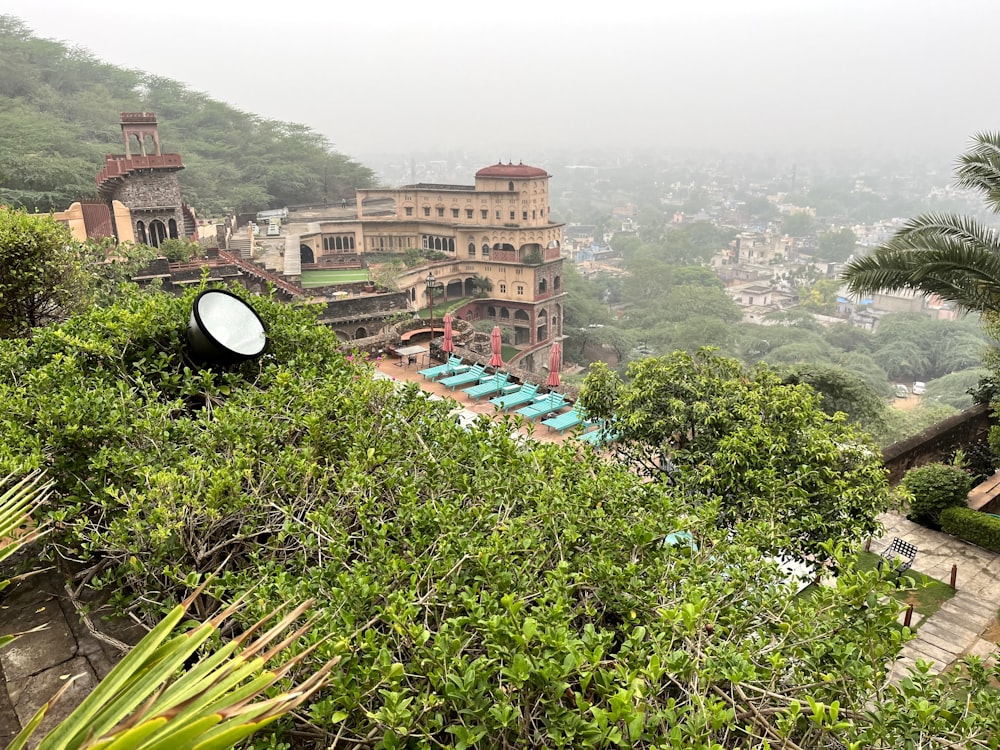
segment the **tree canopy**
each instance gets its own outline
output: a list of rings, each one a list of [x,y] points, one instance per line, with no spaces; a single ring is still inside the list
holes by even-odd
[[[334,150],[328,139],[302,125],[265,119],[233,108],[173,81],[147,72],[127,70],[103,63],[84,50],[36,37],[17,17],[0,15],[0,67],[4,71],[0,85],[0,202],[34,211],[64,210],[74,200],[95,197],[94,177],[104,164],[103,154],[123,150],[118,118],[123,111],[154,111],[158,117],[164,151],[181,153],[187,168],[179,174],[184,200],[202,213],[219,213],[226,209],[241,211],[336,199],[358,187],[372,187],[375,179],[371,171]]]
[[[0,339],[23,336],[32,328],[64,318],[81,309],[86,300],[88,281],[77,260],[76,244],[66,228],[49,217],[30,216],[24,212],[0,206]]]
[[[776,372],[763,365],[748,367],[703,348],[694,355],[683,352],[630,363],[626,382],[600,363],[592,365],[580,397],[588,415],[608,421],[618,455],[628,464],[649,475],[678,482],[703,499],[719,501],[721,521],[728,525],[773,519],[783,531],[771,541],[774,550],[817,555],[829,539],[857,539],[873,533],[875,515],[888,505],[889,494],[879,451],[840,415],[830,416],[821,410],[819,397],[810,386],[784,383]]]

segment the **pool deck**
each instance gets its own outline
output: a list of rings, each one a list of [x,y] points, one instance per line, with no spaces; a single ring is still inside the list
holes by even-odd
[[[439,383],[430,381],[419,374],[419,370],[439,363],[432,361],[428,364],[422,360],[417,364],[400,366],[398,358],[388,357],[376,363],[376,369],[386,377],[396,380],[416,383],[424,391],[455,402],[456,409],[461,409],[465,416],[471,420],[483,414],[497,419],[510,415],[499,411],[490,403],[489,398],[483,398],[477,401],[470,398],[459,388],[454,391]],[[572,437],[572,431],[568,430],[562,434],[543,425],[540,420],[525,420],[515,432],[541,442],[564,442]],[[540,389],[540,394],[544,393],[544,389]]]

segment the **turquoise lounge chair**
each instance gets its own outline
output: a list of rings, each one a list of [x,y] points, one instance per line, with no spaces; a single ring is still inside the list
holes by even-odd
[[[597,429],[577,436],[579,440],[599,447],[603,447],[617,439],[617,433],[606,430],[603,426]]]
[[[490,400],[490,403],[503,411],[532,402],[538,397],[537,391],[539,385],[531,384],[526,384],[513,393],[501,395]]]
[[[456,374],[460,371],[455,368],[463,367],[470,370],[471,365],[463,365],[463,360],[460,356],[451,355],[446,363],[418,371],[418,373],[427,379],[434,381],[438,376],[446,376]]]
[[[516,414],[520,415],[528,419],[533,419],[561,409],[570,404],[561,394],[551,393],[546,396],[528,405],[516,410]]]
[[[580,406],[577,404],[569,411],[554,417],[543,420],[542,424],[549,428],[549,431],[557,431],[561,434],[566,430],[576,427],[585,421],[585,419]]]
[[[463,389],[464,393],[474,400],[478,399],[485,396],[492,396],[503,390],[506,386],[510,385],[510,378],[508,374],[503,372],[497,372],[492,376],[471,387]]]
[[[437,382],[442,385],[454,390],[459,386],[477,382],[483,379],[485,372],[485,366],[477,364],[470,369],[468,371],[447,377]]]

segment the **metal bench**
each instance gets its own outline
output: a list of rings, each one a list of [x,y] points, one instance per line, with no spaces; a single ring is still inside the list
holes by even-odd
[[[912,565],[918,551],[916,546],[898,538],[893,538],[889,546],[881,552],[878,567],[880,571],[887,560],[891,567],[891,571],[898,575],[908,570]]]

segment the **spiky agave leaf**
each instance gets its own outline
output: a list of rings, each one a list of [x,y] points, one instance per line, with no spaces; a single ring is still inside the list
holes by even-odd
[[[35,540],[45,533],[45,527],[28,528],[32,514],[48,497],[52,482],[45,482],[43,472],[35,472],[17,480],[12,474],[0,479],[0,486],[7,487],[0,495],[0,562]]]
[[[195,665],[185,670],[185,663],[241,605],[239,601],[205,623],[191,625],[184,622],[188,609],[204,588],[204,584],[149,632],[68,717],[39,741],[38,750],[170,750],[227,748],[297,707],[326,684],[327,675],[337,660],[330,661],[299,685],[266,700],[259,699],[314,649],[315,645],[272,670],[264,669],[267,662],[279,656],[311,627],[311,621],[289,633],[289,629],[311,605],[310,601],[283,614],[275,609],[239,637],[204,655]],[[68,684],[36,714],[8,748],[20,750],[35,733],[47,710],[67,688]]]

